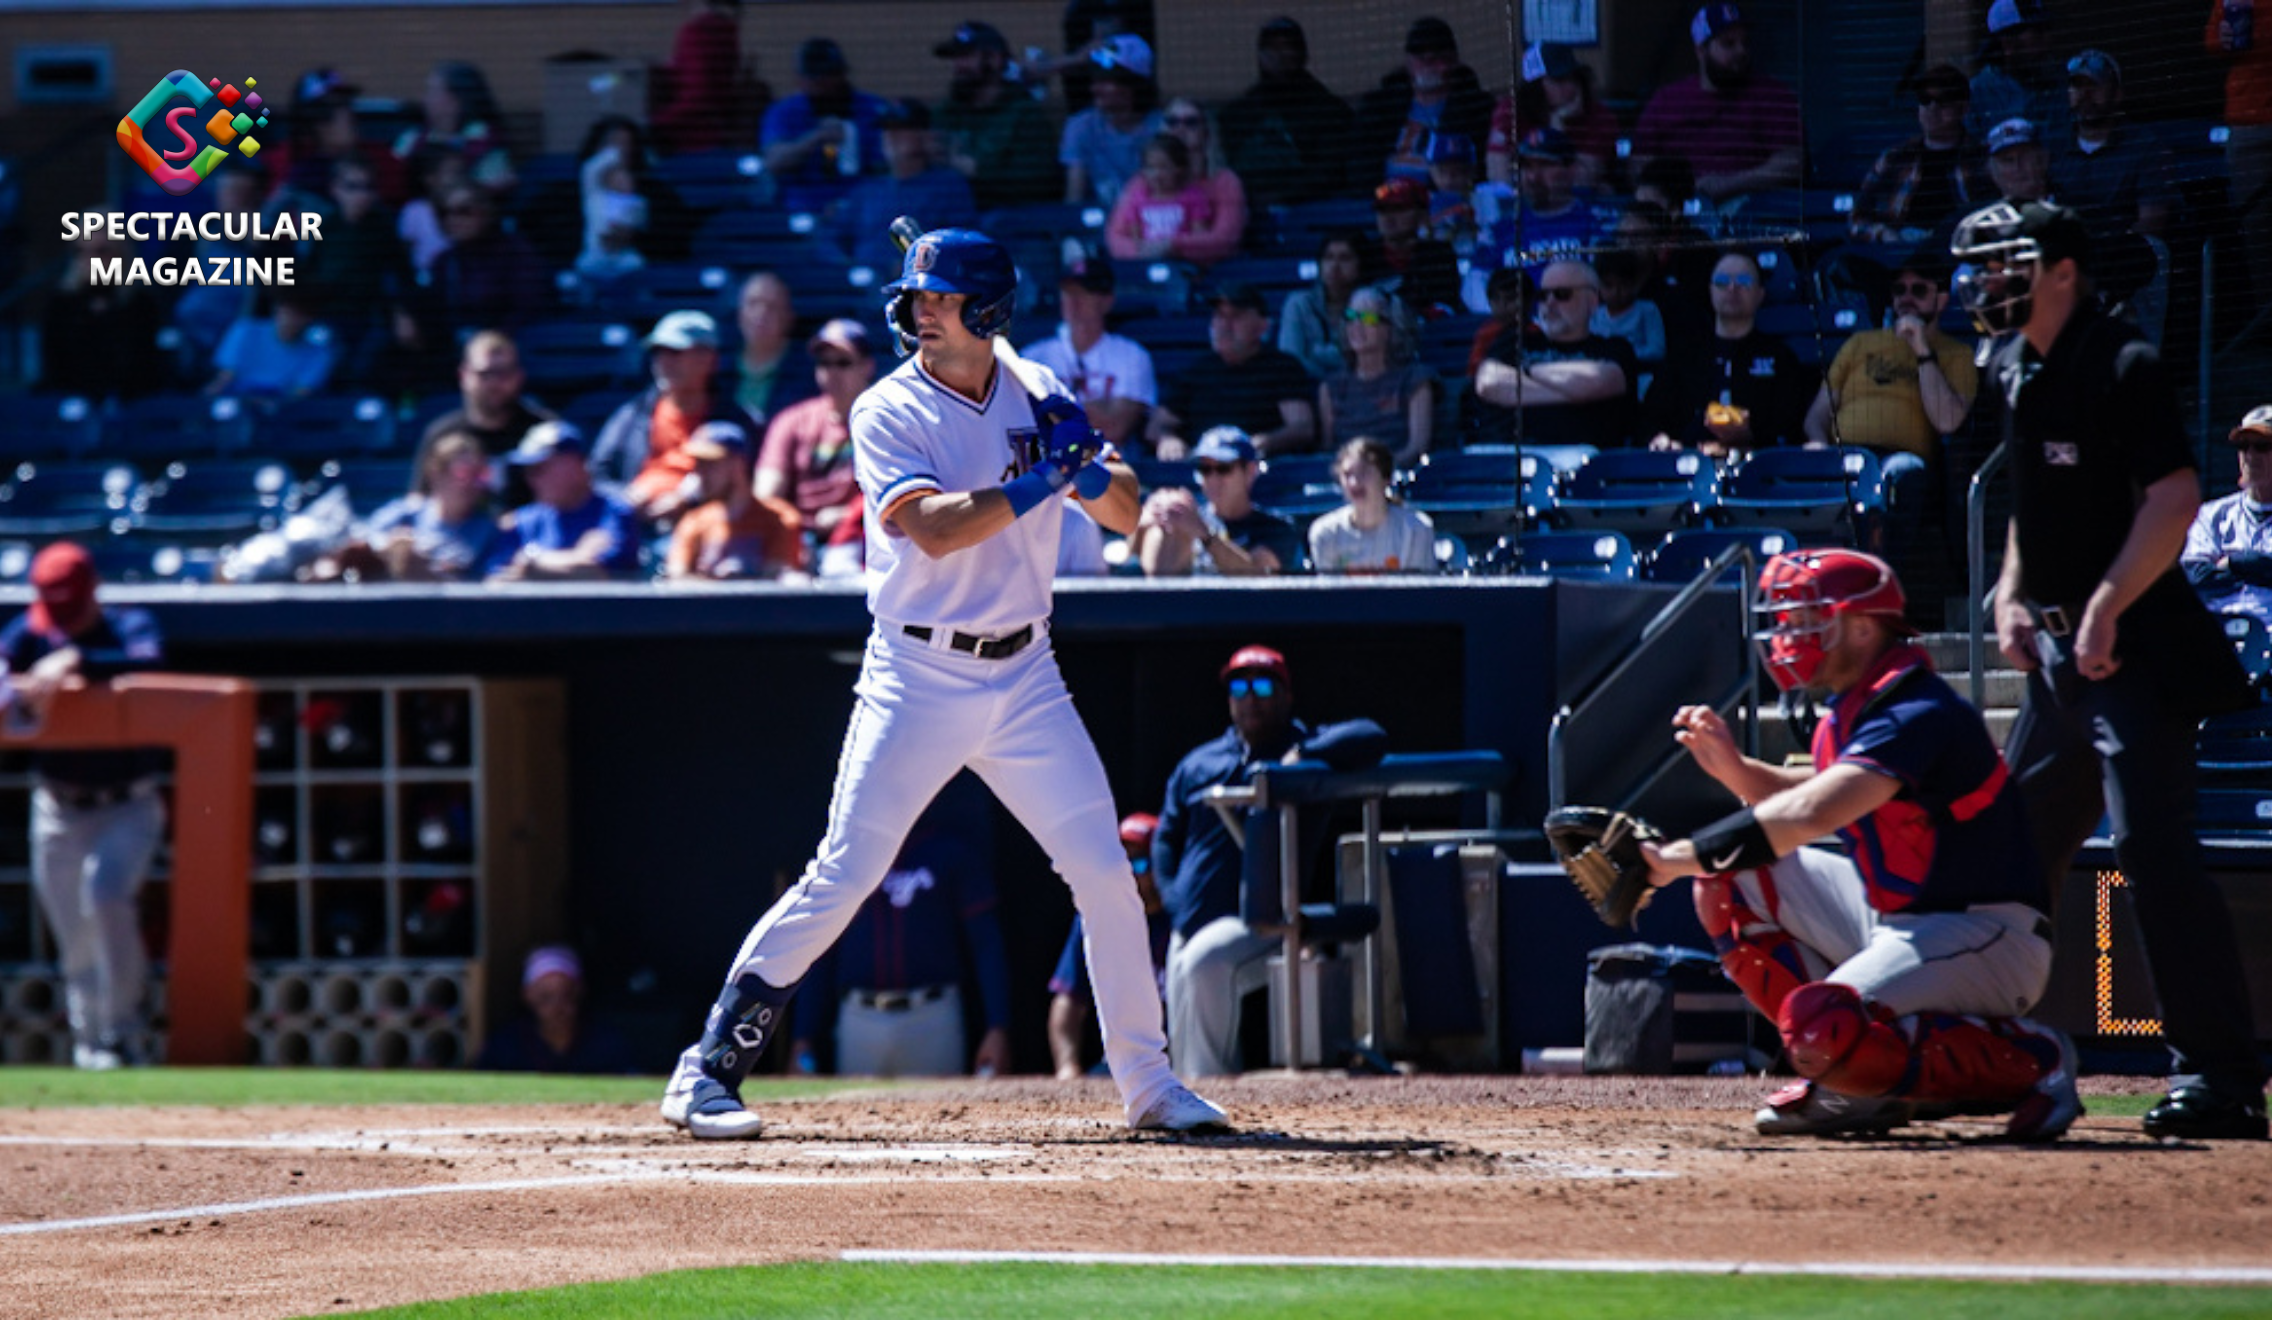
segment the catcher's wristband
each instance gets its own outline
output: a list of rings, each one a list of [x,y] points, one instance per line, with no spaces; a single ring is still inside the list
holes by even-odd
[[[1747,807],[1706,826],[1690,837],[1703,874],[1716,874],[1769,866],[1776,861],[1778,855],[1752,809]]]

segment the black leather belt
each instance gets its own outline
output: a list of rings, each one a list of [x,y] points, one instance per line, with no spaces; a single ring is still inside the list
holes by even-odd
[[[941,1000],[947,993],[946,987],[920,987],[909,990],[854,990],[847,992],[846,999],[861,1007],[886,1012],[903,1012]]]
[[[1015,632],[997,638],[989,638],[958,632],[951,633],[947,644],[951,649],[982,659],[1006,659],[1019,653],[1035,639],[1035,627],[1029,624]],[[905,625],[903,629],[904,634],[919,641],[931,642],[937,631],[927,626]]]
[[[2082,608],[2057,605],[2046,605],[2030,602],[2029,607],[2041,629],[2055,638],[2069,637],[2079,624],[2082,612]]]

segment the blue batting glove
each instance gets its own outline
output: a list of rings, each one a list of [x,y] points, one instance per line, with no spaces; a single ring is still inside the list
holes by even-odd
[[[1047,461],[1064,463],[1076,470],[1095,458],[1102,449],[1102,438],[1083,415],[1059,421],[1049,430],[1044,446],[1044,453]]]
[[[1033,408],[1039,427],[1045,433],[1053,432],[1060,424],[1068,420],[1076,420],[1085,427],[1092,425],[1085,411],[1077,401],[1062,395],[1052,395],[1036,403]]]
[[[1111,485],[1112,473],[1102,461],[1091,461],[1074,476],[1074,488],[1079,497],[1085,500],[1092,500],[1104,495]]]

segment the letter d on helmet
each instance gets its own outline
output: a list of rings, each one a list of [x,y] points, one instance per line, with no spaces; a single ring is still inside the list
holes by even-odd
[[[972,230],[951,228],[926,232],[905,253],[900,278],[883,287],[888,298],[886,313],[903,354],[913,351],[916,340],[911,291],[965,295],[961,318],[966,329],[976,337],[985,338],[1007,331],[1014,310],[1020,274],[1006,249],[986,235]]]

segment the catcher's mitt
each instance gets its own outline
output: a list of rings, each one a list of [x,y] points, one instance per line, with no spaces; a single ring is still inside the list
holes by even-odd
[[[1640,843],[1663,841],[1663,833],[1646,821],[1624,812],[1585,806],[1569,806],[1555,810],[1546,817],[1542,827],[1562,866],[1605,923],[1614,928],[1633,928],[1637,922],[1637,914],[1655,894]]]

